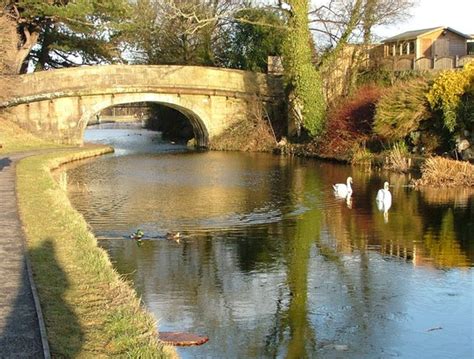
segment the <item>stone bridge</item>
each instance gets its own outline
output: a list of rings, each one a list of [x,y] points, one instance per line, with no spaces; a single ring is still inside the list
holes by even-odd
[[[185,115],[191,123],[198,146],[207,147],[212,138],[217,136],[234,123],[243,119],[262,104],[271,118],[280,115],[278,110],[283,100],[283,90],[280,77],[237,70],[192,66],[103,65],[105,66],[88,66],[39,72],[20,76],[9,100],[0,104],[0,108],[6,108],[7,117],[34,134],[51,141],[69,144],[82,144],[85,127],[100,111],[108,107],[127,103],[142,102],[154,102],[176,109]]]

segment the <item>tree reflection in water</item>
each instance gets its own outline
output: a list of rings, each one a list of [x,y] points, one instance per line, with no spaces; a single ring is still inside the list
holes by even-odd
[[[393,337],[413,333],[406,324],[407,309],[416,299],[418,280],[398,277],[419,275],[414,266],[426,268],[464,268],[472,266],[474,249],[469,236],[473,232],[473,196],[455,191],[453,196],[406,188],[407,178],[395,174],[366,172],[346,166],[261,155],[205,153],[196,155],[137,156],[93,162],[69,174],[71,199],[99,235],[130,233],[137,228],[144,228],[146,234],[158,235],[165,230],[181,230],[186,234],[181,244],[157,240],[147,241],[139,248],[119,238],[100,243],[107,249],[120,273],[130,273],[136,288],[167,330],[192,330],[210,335],[211,340],[206,346],[184,352],[206,357],[279,357],[298,358],[335,355],[333,351],[348,349],[348,357],[361,357],[376,352],[382,356],[397,355],[396,351],[388,353],[385,348],[396,347]],[[331,185],[350,175],[355,179],[351,206],[334,199]],[[392,184],[393,203],[386,220],[376,207],[375,194],[386,179]],[[423,281],[427,282],[430,274],[438,271],[423,271]],[[80,190],[87,184],[87,191]]]

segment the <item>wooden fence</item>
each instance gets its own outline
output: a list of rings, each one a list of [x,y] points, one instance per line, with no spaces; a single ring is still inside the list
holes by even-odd
[[[461,68],[470,61],[474,61],[474,55],[466,55],[468,56],[456,57],[442,57],[432,58],[422,57],[417,59],[400,57],[396,58],[385,58],[376,60],[378,66],[382,66],[395,71],[418,70],[443,70]]]

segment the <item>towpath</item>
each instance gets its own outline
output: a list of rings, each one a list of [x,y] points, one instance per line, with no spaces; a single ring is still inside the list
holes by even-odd
[[[16,162],[32,153],[9,155],[0,155],[0,226],[1,230],[0,239],[0,358],[50,358],[43,321],[26,251],[26,243],[18,212],[16,192]]]

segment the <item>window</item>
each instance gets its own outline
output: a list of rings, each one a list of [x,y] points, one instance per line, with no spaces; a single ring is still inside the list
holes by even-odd
[[[473,42],[472,40],[467,42],[467,54],[470,55],[474,55],[474,40]]]
[[[415,41],[407,41],[409,42],[405,42],[400,46],[402,47],[401,54],[402,55],[416,54],[415,53]]]
[[[403,45],[401,44],[397,44],[397,55],[403,55]]]
[[[388,54],[389,56],[393,56],[395,55],[394,50],[394,46],[393,44],[389,44],[388,47]]]
[[[402,44],[402,54],[405,55],[409,53],[409,43],[406,42]]]

